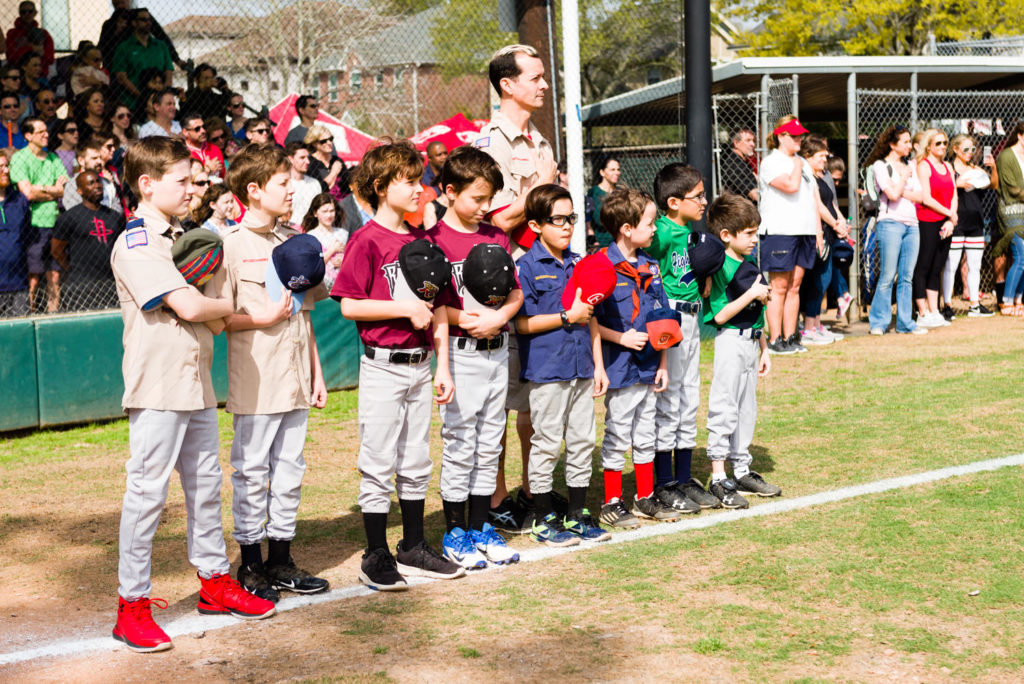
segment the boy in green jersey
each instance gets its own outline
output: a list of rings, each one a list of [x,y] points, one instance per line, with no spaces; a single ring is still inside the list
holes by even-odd
[[[721,507],[720,501],[708,493],[690,473],[692,451],[696,444],[696,419],[699,400],[700,314],[701,308],[700,285],[691,271],[687,249],[687,240],[691,230],[689,223],[702,219],[707,202],[701,173],[694,167],[680,163],[670,163],[657,173],[654,183],[654,196],[660,212],[652,242],[645,251],[658,260],[669,305],[679,314],[683,342],[667,350],[668,388],[657,395],[656,412],[655,494],[663,503],[680,511],[688,509],[686,498],[703,508]],[[673,475],[673,453],[675,470]]]
[[[709,231],[724,243],[724,259],[720,270],[710,275],[710,293],[706,303],[705,323],[716,327],[714,366],[708,409],[708,454],[712,467],[710,491],[726,508],[745,508],[749,505],[741,493],[768,497],[779,496],[782,489],[767,482],[750,467],[752,459],[749,449],[756,422],[756,378],[768,375],[771,363],[764,331],[764,305],[768,299],[769,289],[756,265],[747,259],[757,245],[760,216],[754,204],[736,194],[725,194],[715,200],[708,211]],[[725,468],[726,459],[732,463],[733,478],[727,478]]]

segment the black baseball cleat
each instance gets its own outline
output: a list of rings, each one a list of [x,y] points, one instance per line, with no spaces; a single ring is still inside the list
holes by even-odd
[[[733,479],[728,478],[715,482],[713,480],[709,487],[710,493],[720,500],[721,504],[726,508],[732,509],[749,508],[749,502],[737,492],[737,485]]]
[[[400,591],[409,589],[407,582],[397,570],[396,561],[388,549],[384,548],[365,551],[362,557],[361,569],[358,577],[359,581],[372,589],[380,591]]]
[[[775,497],[781,495],[781,489],[779,486],[767,483],[761,475],[754,471],[749,471],[746,475],[736,480],[738,491],[745,494],[752,494],[763,497]]]
[[[506,496],[498,506],[489,509],[489,521],[493,527],[508,532],[520,534],[529,533],[532,528],[533,518],[533,512],[522,507],[510,496]]]
[[[405,548],[404,539],[398,543],[396,550],[397,571],[406,577],[417,576],[439,579],[453,579],[461,577],[466,574],[465,568],[447,559],[423,541],[409,549]]]
[[[280,595],[267,575],[265,567],[249,565],[241,565],[237,572],[237,580],[244,589],[258,597],[276,603],[280,599]]]
[[[675,481],[668,484],[654,489],[654,495],[663,505],[672,509],[679,513],[688,514],[695,514],[700,512],[701,507],[696,503],[688,498],[680,491]]]
[[[691,477],[686,483],[678,483],[676,486],[677,491],[681,492],[685,497],[699,505],[701,509],[716,508],[720,508],[722,505],[720,500],[705,489],[697,479]]]
[[[568,512],[568,499],[552,488],[550,494],[550,499],[553,511],[563,518]],[[534,506],[532,497],[527,497],[522,488],[520,488],[517,495],[516,502],[521,508],[532,514],[534,510]]]
[[[296,566],[293,560],[289,555],[288,562],[274,565],[265,565],[264,569],[267,578],[275,589],[307,594],[325,591],[329,588],[329,581],[316,577]]]

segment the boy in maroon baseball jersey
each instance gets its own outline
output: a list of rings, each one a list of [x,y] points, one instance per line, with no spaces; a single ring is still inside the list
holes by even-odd
[[[429,239],[426,232],[406,226],[402,219],[404,213],[416,210],[424,162],[408,140],[380,145],[368,151],[362,161],[357,179],[358,192],[375,210],[374,218],[352,236],[330,296],[341,301],[341,315],[355,322],[366,352],[360,361],[358,413],[361,445],[357,464],[362,476],[359,496],[367,542],[358,579],[376,590],[406,590],[405,574],[449,579],[464,575],[465,570],[426,545],[423,532],[424,500],[432,469],[429,453],[429,431],[432,405],[430,359],[434,313],[432,306],[415,295],[401,272],[398,255],[403,246],[418,239]],[[397,562],[388,549],[386,534],[390,495],[396,489],[403,520],[403,538],[397,546]],[[438,359],[439,384],[446,388],[438,402],[450,401],[452,384],[445,361]]]

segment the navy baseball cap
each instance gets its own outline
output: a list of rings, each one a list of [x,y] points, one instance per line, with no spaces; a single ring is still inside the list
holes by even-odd
[[[509,253],[500,245],[492,243],[479,243],[472,248],[463,262],[462,281],[468,294],[480,304],[489,307],[498,307],[503,305],[508,295],[515,287],[515,265]]]
[[[317,238],[308,234],[298,234],[291,237],[273,249],[267,268],[265,279],[265,286],[269,297],[274,301],[280,301],[285,289],[292,291],[292,314],[296,313],[301,309],[306,291],[320,284],[323,280],[325,273],[325,263],[321,244]]]
[[[404,245],[399,252],[398,260],[400,269],[409,287],[415,295],[423,301],[432,302],[440,292],[451,284],[452,272],[451,264],[439,246],[427,239],[416,239]]]
[[[725,259],[725,246],[719,238],[709,233],[698,231],[693,231],[689,234],[687,248],[691,270],[698,282],[698,287],[702,288],[706,278],[716,273],[721,269]]]
[[[654,350],[661,351],[677,344],[683,340],[678,314],[675,310],[665,307],[650,310],[645,318],[645,327],[650,345]]]

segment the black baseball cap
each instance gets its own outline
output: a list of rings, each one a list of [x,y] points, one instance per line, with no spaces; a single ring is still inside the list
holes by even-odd
[[[292,313],[296,313],[301,308],[304,298],[304,292],[322,283],[325,273],[325,265],[322,246],[315,236],[307,234],[298,234],[291,237],[273,249],[268,265],[265,280],[266,290],[272,301],[279,301],[285,288],[293,293]]]
[[[701,288],[705,279],[721,269],[725,259],[725,246],[717,236],[701,231],[692,231],[688,237],[688,253],[691,270],[698,282]]]
[[[417,239],[406,244],[401,248],[398,258],[400,270],[413,293],[423,301],[432,302],[443,289],[451,285],[452,267],[441,248],[429,240]]]
[[[462,280],[467,293],[479,303],[488,307],[498,307],[503,305],[508,295],[515,287],[515,266],[510,254],[500,245],[493,243],[481,243],[472,247],[463,263]]]

